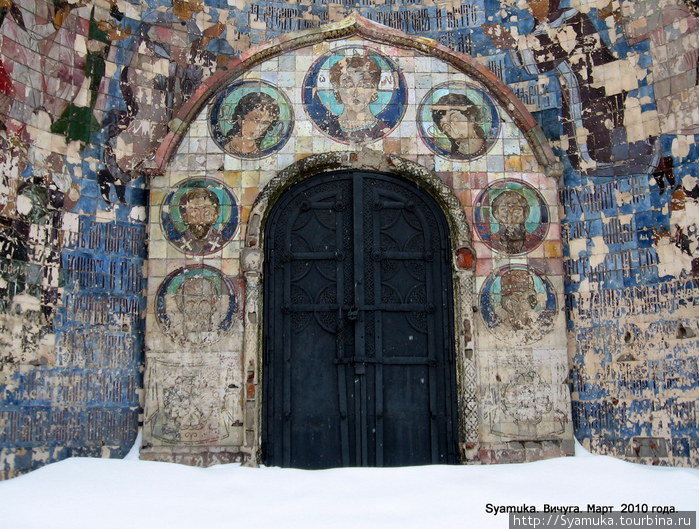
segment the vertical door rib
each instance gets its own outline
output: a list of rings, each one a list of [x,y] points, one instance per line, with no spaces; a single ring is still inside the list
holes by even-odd
[[[383,426],[384,402],[383,391],[384,385],[383,378],[383,329],[381,311],[377,309],[381,301],[381,287],[380,274],[381,260],[374,258],[380,245],[380,223],[373,212],[376,210],[375,205],[379,203],[380,199],[375,189],[371,188],[371,203],[364,214],[371,217],[371,224],[372,236],[370,242],[365,239],[366,247],[366,254],[371,255],[369,272],[372,276],[373,296],[372,316],[374,320],[374,354],[376,359],[375,370],[375,442],[376,466],[384,466],[384,430]]]
[[[354,276],[354,298],[352,310],[354,314],[355,334],[354,367],[354,380],[357,390],[358,399],[355,404],[357,436],[356,440],[357,452],[357,461],[360,466],[368,466],[367,447],[367,386],[365,356],[365,315],[363,310],[364,304],[364,293],[363,274],[364,270],[363,241],[363,181],[361,173],[355,173],[352,178],[353,192],[353,240]]]
[[[283,379],[282,385],[283,391],[283,408],[282,412],[283,430],[283,466],[291,466],[291,449],[292,441],[291,437],[292,421],[291,409],[292,351],[292,318],[282,318],[282,327],[283,361],[282,365]],[[283,289],[282,314],[289,314],[292,307],[291,290],[291,258],[292,252],[291,233],[285,233],[283,251],[281,256],[283,275]],[[292,214],[288,224],[292,227],[297,216]]]
[[[336,206],[337,228],[335,235],[336,256],[337,296],[337,324],[336,351],[335,355],[338,386],[338,395],[340,419],[342,462],[343,466],[350,466],[350,450],[347,397],[346,368],[341,361],[344,355],[345,347],[346,325],[342,308],[343,307],[346,281],[351,281],[351,277],[345,277],[344,270],[345,264],[344,239],[346,235],[345,230],[345,208],[341,206]],[[348,198],[339,191],[336,200],[336,205],[344,205]]]

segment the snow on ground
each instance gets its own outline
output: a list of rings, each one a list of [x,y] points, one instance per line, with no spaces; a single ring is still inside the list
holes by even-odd
[[[317,471],[271,468],[247,468],[236,465],[222,465],[204,469],[165,463],[139,461],[135,449],[123,460],[74,457],[0,484],[0,529],[127,529],[131,528],[166,529],[267,529],[329,529],[508,528],[508,515],[486,513],[486,505],[560,505],[577,505],[584,511],[588,504],[613,505],[617,511],[623,503],[645,503],[651,506],[672,506],[679,510],[699,510],[699,470],[642,466],[603,456],[591,456],[578,449],[578,456],[523,464],[484,466],[434,466],[375,469],[348,468]]]

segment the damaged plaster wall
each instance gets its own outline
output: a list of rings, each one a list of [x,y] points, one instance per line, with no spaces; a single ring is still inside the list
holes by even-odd
[[[559,3],[480,0],[338,3],[196,0],[99,0],[89,3],[24,0],[7,2],[0,8],[0,172],[1,269],[0,274],[0,477],[9,477],[71,455],[119,456],[131,445],[139,419],[145,301],[143,265],[146,254],[146,174],[152,153],[169,129],[173,113],[222,65],[251,46],[280,35],[338,21],[353,12],[406,33],[431,38],[452,49],[476,57],[510,87],[534,115],[566,166],[558,197],[564,209],[566,297],[575,435],[592,451],[651,463],[696,466],[699,450],[696,294],[699,269],[696,221],[697,189],[697,19],[681,0],[565,0]]]

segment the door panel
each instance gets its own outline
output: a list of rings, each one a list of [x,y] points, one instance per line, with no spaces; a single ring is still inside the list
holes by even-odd
[[[265,228],[266,251],[264,287],[265,323],[263,446],[265,464],[306,468],[323,468],[339,466],[385,466],[456,462],[452,313],[448,231],[444,217],[435,201],[418,187],[395,176],[360,172],[333,172],[306,180],[284,193],[273,208]]]

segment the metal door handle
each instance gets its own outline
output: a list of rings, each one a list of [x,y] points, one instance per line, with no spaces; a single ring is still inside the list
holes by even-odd
[[[356,306],[352,306],[348,312],[347,315],[347,319],[351,321],[356,321],[357,319],[359,310]]]

